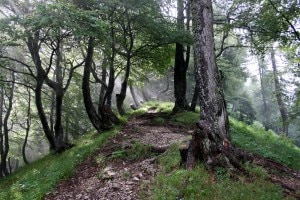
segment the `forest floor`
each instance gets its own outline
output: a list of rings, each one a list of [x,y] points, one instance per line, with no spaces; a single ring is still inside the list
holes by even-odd
[[[187,139],[193,131],[193,127],[187,127],[173,123],[169,114],[161,113],[157,113],[150,109],[148,113],[133,117],[128,122],[116,136],[111,138],[106,145],[100,148],[90,156],[76,168],[74,176],[68,180],[64,180],[50,193],[44,198],[47,200],[79,199],[110,200],[124,200],[150,198],[151,194],[151,186],[154,182],[155,176],[159,173],[161,169],[157,161],[159,154],[163,153],[166,148],[173,144]],[[255,164],[261,166],[267,171],[269,180],[277,184],[281,185],[286,195],[299,199],[300,183],[300,172],[273,161],[256,155],[252,155]],[[157,119],[163,119],[160,124]]]

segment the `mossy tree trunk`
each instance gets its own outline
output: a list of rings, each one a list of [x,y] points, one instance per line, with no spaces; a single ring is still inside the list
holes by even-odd
[[[214,48],[213,23],[213,19],[212,0],[192,0],[193,31],[194,37],[194,51],[196,75],[196,83],[198,88],[201,111],[200,121],[197,124],[197,128],[194,132],[187,154],[186,167],[190,169],[195,166],[196,162],[199,160],[205,163],[208,168],[212,170],[219,166],[226,168],[240,168],[239,163],[233,152],[234,150],[231,145],[229,134],[229,124],[221,81],[219,72],[216,63]]]

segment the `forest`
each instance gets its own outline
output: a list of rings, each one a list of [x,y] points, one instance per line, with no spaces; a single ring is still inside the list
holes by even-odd
[[[254,199],[300,199],[300,2],[296,0],[84,0],[0,0],[0,199]]]

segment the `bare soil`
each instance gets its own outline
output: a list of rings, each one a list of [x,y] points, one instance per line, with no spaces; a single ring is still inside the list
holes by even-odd
[[[79,165],[76,168],[74,176],[68,180],[61,181],[55,189],[47,195],[44,199],[49,200],[77,199],[100,200],[132,200],[145,198],[150,196],[151,192],[151,183],[153,183],[155,177],[160,170],[159,165],[155,162],[158,155],[154,154],[137,159],[131,159],[121,156],[125,149],[129,149],[136,142],[151,146],[153,152],[161,153],[172,144],[185,140],[192,132],[195,127],[186,127],[173,123],[170,119],[170,115],[163,113],[156,113],[150,112],[130,119],[117,136],[111,137],[107,145],[101,147],[92,155]],[[283,165],[259,156],[251,155],[254,159],[254,163],[265,168],[271,181],[282,186],[286,194],[300,200],[300,173]],[[154,120],[159,117],[165,119],[160,124]]]

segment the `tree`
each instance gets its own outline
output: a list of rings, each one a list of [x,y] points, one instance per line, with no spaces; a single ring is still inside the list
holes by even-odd
[[[76,63],[74,57],[69,58],[66,54],[71,52],[64,49],[71,48],[73,44],[72,32],[76,29],[76,20],[72,14],[74,7],[66,4],[41,4],[36,7],[31,4],[17,4],[13,1],[9,1],[8,6],[15,16],[9,18],[5,28],[7,34],[15,28],[14,24],[20,25],[11,38],[11,42],[15,40],[21,45],[26,46],[31,59],[23,61],[10,55],[2,56],[2,57],[23,65],[27,71],[22,73],[20,68],[17,72],[33,78],[35,82],[34,86],[35,98],[35,102],[40,120],[45,134],[52,150],[60,151],[70,147],[64,134],[62,122],[63,104],[63,97],[71,82],[75,69],[82,65],[83,61]],[[55,119],[54,123],[49,122],[49,118],[45,110],[43,94],[45,84],[52,89],[54,95]],[[66,23],[68,17],[70,24]],[[48,77],[52,74],[54,79]],[[34,8],[34,12],[30,9]],[[32,12],[31,16],[28,12]],[[13,46],[11,43],[7,45]],[[18,16],[24,16],[23,18]]]
[[[187,86],[186,75],[189,63],[190,55],[190,48],[189,44],[185,49],[185,47],[184,43],[176,42],[175,58],[174,71],[174,89],[175,105],[173,109],[173,112],[180,112],[188,109],[188,104],[186,98],[186,88]],[[179,31],[183,31],[185,23],[184,24],[185,19],[184,12],[184,2],[186,3],[186,12],[187,14],[186,19],[186,23],[187,31],[189,31],[190,21],[190,0],[186,1],[181,0],[177,0],[177,28]]]
[[[9,151],[10,146],[9,137],[9,133],[11,132],[9,123],[12,110],[15,86],[15,74],[14,72],[10,72],[11,79],[11,84],[4,86],[6,85],[1,85],[0,92],[0,155],[1,159],[0,166],[0,178],[4,176],[8,176],[9,172],[7,168],[7,158]],[[5,77],[9,80],[10,77]]]
[[[112,113],[110,109],[105,109],[105,107],[99,105],[98,114],[93,104],[90,91],[90,70],[92,67],[93,56],[94,52],[95,42],[95,38],[91,37],[90,36],[88,43],[88,47],[86,57],[82,82],[82,90],[84,102],[85,107],[90,120],[97,131],[101,131],[106,130],[111,128],[113,123],[117,123],[118,122],[118,118]]]
[[[198,87],[201,111],[200,120],[197,124],[197,128],[194,133],[188,151],[186,164],[187,168],[191,168],[195,165],[197,160],[203,161],[210,169],[214,169],[216,166],[239,168],[238,162],[232,152],[232,148],[230,142],[228,117],[226,110],[226,106],[219,72],[216,63],[216,59],[214,49],[213,20],[212,0],[192,0],[193,31],[194,37],[194,51],[196,75],[196,83]]]
[[[268,131],[270,128],[270,119],[269,106],[267,103],[266,95],[265,74],[265,69],[266,67],[264,61],[261,59],[259,59],[258,68],[259,66],[259,77],[261,90],[262,102],[262,110],[263,120],[262,122],[264,126],[266,131]]]
[[[284,104],[282,92],[282,87],[280,82],[279,81],[279,76],[277,68],[277,66],[275,58],[275,53],[274,49],[271,49],[271,61],[272,65],[274,82],[275,90],[275,94],[281,118],[282,126],[282,131],[283,135],[287,136],[288,134],[288,130],[289,122],[287,109],[285,104]]]

